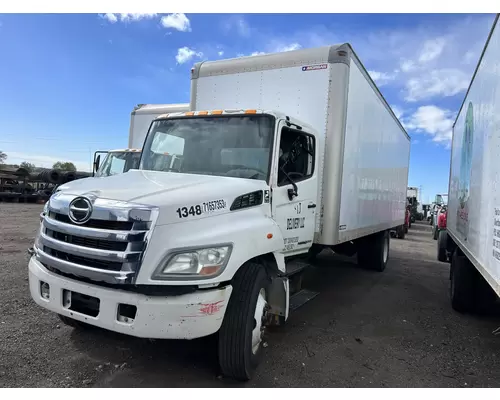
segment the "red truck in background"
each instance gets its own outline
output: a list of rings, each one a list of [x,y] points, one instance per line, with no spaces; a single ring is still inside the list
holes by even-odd
[[[446,234],[447,220],[447,207],[443,206],[438,213],[437,224],[435,228],[435,232],[434,239],[437,239],[437,257],[439,261],[445,262],[449,262],[451,255],[447,249],[447,238]]]

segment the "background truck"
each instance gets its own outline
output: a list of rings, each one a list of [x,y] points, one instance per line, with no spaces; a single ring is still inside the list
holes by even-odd
[[[47,202],[29,266],[30,291],[35,303],[60,315],[63,322],[80,328],[88,324],[139,337],[190,339],[216,334],[219,367],[224,376],[244,380],[250,379],[259,361],[267,326],[284,324],[291,309],[318,294],[301,290],[301,274],[309,265],[305,259],[328,247],[341,254],[356,255],[360,266],[383,272],[389,257],[389,230],[404,223],[410,146],[410,139],[349,44],[252,57],[201,63],[192,68],[191,111],[161,116],[152,123],[143,147],[139,169],[100,180],[87,180],[63,185]],[[166,153],[180,157],[175,171],[160,162]]]
[[[182,103],[178,104],[140,104],[135,106],[131,114],[128,143],[130,148],[107,151],[98,151],[94,153],[94,176],[98,177],[102,177],[126,172],[130,169],[134,169],[138,167],[142,146],[151,122],[158,116],[164,114],[189,111],[189,103]],[[101,154],[106,154],[105,158],[101,163]],[[173,168],[175,159],[171,160]]]
[[[450,290],[452,307],[459,312],[481,312],[490,310],[500,294],[500,167],[498,161],[498,149],[500,145],[500,126],[498,122],[498,110],[500,110],[500,77],[498,67],[500,63],[500,31],[497,15],[469,87],[453,127],[453,132],[446,228],[438,234],[445,235],[448,250],[452,254],[450,273]]]

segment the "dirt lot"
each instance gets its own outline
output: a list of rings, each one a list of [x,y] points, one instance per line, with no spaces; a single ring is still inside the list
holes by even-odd
[[[284,387],[443,387],[456,386],[483,387],[500,386],[500,336],[494,336],[491,332],[500,326],[500,318],[459,315],[451,309],[448,299],[448,265],[436,261],[436,250],[427,225],[414,225],[406,239],[391,241],[391,259],[385,273],[378,273],[360,269],[351,261],[324,252],[307,278],[308,287],[321,293],[292,314],[286,327],[270,333],[264,361],[254,379],[244,385],[220,379],[216,374],[214,349],[209,340],[185,341],[155,341],[141,340],[102,331],[78,332],[62,324],[56,316],[35,305],[29,294],[27,274],[28,257],[26,250],[32,243],[38,224],[39,205],[0,203],[0,360],[0,387],[128,387],[212,387],[231,386]]]

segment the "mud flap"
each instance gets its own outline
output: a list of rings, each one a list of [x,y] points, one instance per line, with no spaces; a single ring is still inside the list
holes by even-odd
[[[274,277],[273,276],[268,295],[268,303],[270,307],[267,313],[268,318],[267,322],[269,326],[279,326],[284,325],[288,317],[289,311],[289,281],[287,277]]]

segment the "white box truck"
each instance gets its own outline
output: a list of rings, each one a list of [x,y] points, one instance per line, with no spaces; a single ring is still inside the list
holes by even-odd
[[[76,327],[92,325],[138,337],[192,339],[217,333],[219,366],[223,375],[242,380],[250,379],[258,363],[267,326],[284,324],[293,305],[293,293],[300,294],[300,274],[308,264],[304,258],[328,246],[338,253],[357,254],[360,265],[383,272],[389,256],[389,229],[404,223],[410,142],[407,134],[348,44],[260,56],[196,64],[192,75],[191,111],[157,117],[151,126],[143,147],[139,169],[100,180],[77,181],[60,187],[46,204],[33,256],[29,262],[30,293],[37,304],[60,315],[63,322]],[[158,161],[166,153],[181,157],[181,164],[172,170]]]
[[[454,309],[460,312],[487,312],[493,309],[500,293],[500,168],[498,161],[500,143],[500,120],[497,113],[500,108],[500,29],[497,15],[469,87],[453,127],[453,134],[448,197],[446,229],[439,232],[438,249],[447,249],[440,254],[451,254],[450,283],[451,304]]]
[[[151,122],[158,116],[166,113],[181,112],[189,111],[189,103],[181,103],[179,104],[139,104],[135,106],[131,114],[128,143],[129,148],[125,149],[117,149],[109,151],[96,151],[94,154],[94,176],[99,177],[103,177],[126,172],[130,169],[138,168],[142,146]],[[101,154],[106,154],[105,157],[101,164]],[[173,158],[172,162],[176,161]]]

